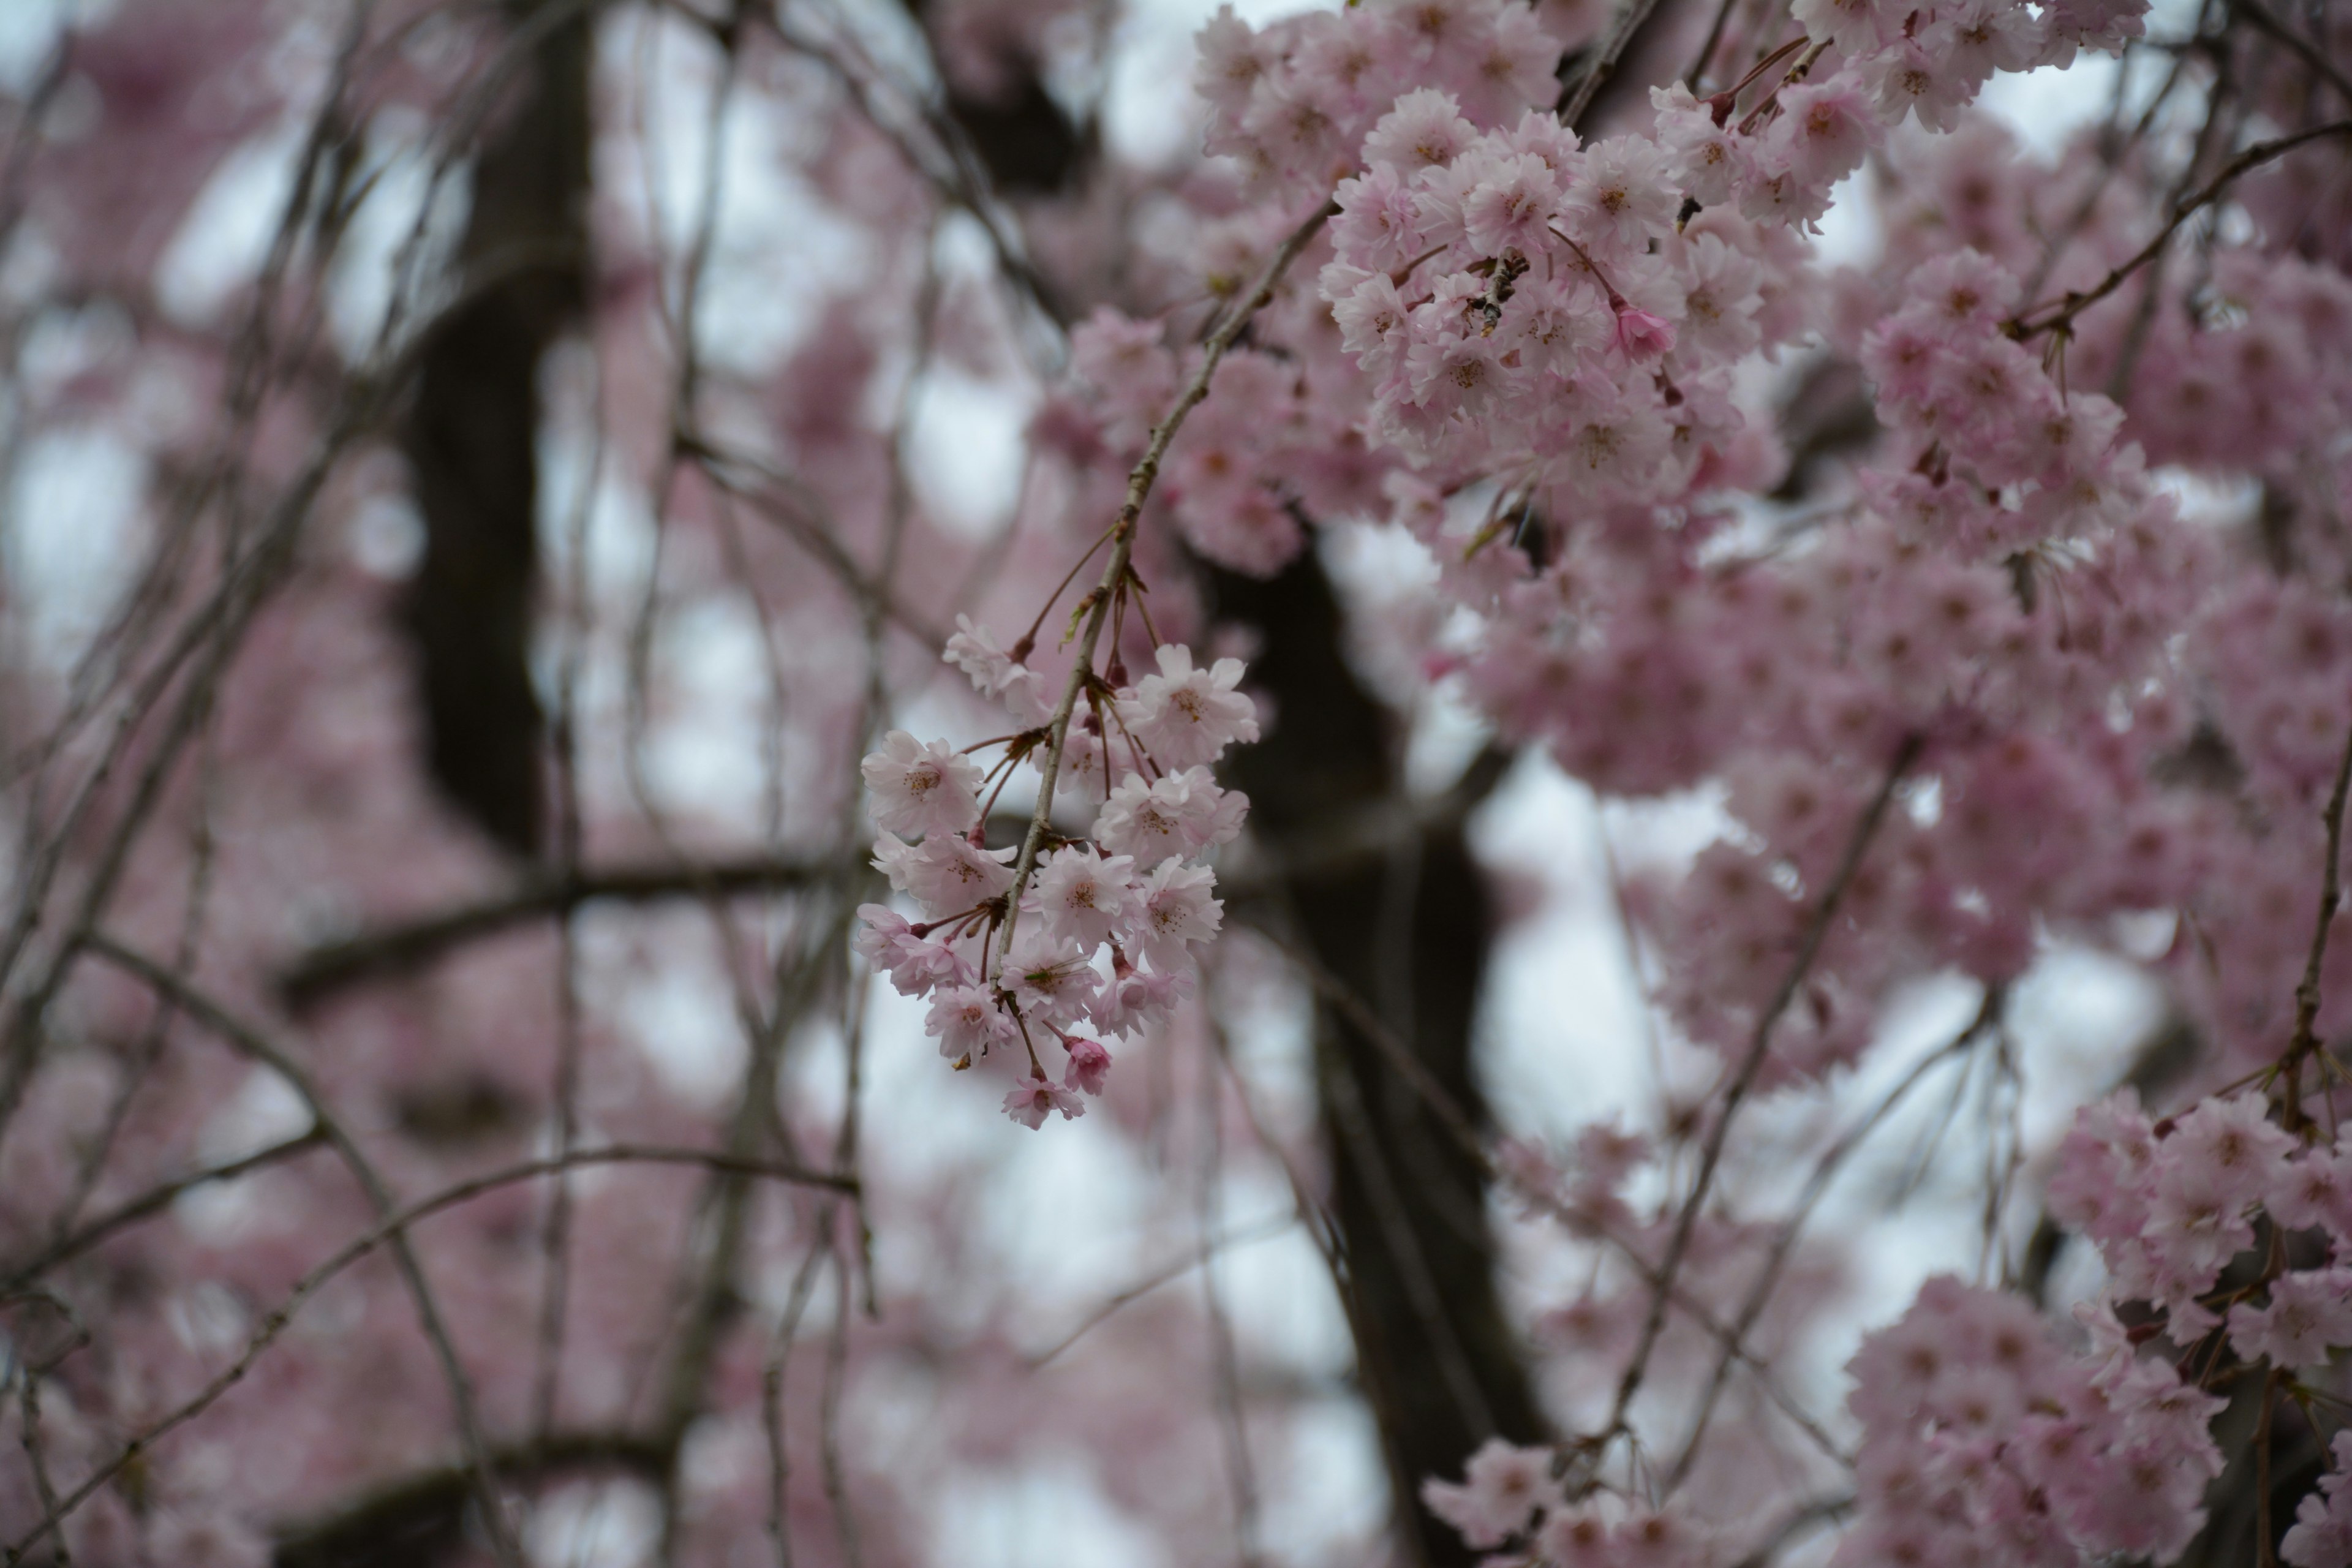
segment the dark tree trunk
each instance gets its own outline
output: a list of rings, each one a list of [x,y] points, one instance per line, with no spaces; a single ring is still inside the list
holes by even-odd
[[[440,322],[421,352],[415,403],[403,435],[426,533],[422,561],[409,588],[403,618],[415,651],[429,770],[446,795],[502,846],[533,855],[543,837],[542,715],[530,674],[530,645],[537,569],[536,514],[540,366],[548,346],[581,313],[586,295],[586,202],[589,186],[591,26],[582,9],[539,37],[473,167],[472,203],[455,280],[471,298]],[[517,26],[529,27],[536,1],[509,6]]]
[[[1361,1381],[1381,1429],[1406,1549],[1432,1568],[1470,1563],[1477,1557],[1418,1503],[1423,1479],[1458,1476],[1465,1457],[1488,1436],[1538,1442],[1545,1427],[1495,1289],[1494,1251],[1478,1171],[1370,1043],[1329,1007],[1317,1008],[1318,1076]],[[1486,1110],[1471,1069],[1472,1028],[1494,931],[1487,890],[1456,819],[1393,854],[1297,875],[1286,886],[1293,933],[1330,973],[1370,1005],[1455,1102],[1482,1122]],[[1276,722],[1262,742],[1237,752],[1232,781],[1252,795],[1252,826],[1278,855],[1403,794],[1391,718],[1348,667],[1333,590],[1311,551],[1268,583],[1215,574],[1216,613],[1262,636],[1252,675],[1276,700]],[[1463,787],[1473,795],[1491,786],[1500,764],[1488,760]]]

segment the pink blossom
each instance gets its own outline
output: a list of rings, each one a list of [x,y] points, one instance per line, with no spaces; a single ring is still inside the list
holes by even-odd
[[[875,968],[889,974],[900,994],[920,995],[939,986],[962,984],[976,977],[971,965],[937,937],[917,937],[909,922],[885,905],[870,903],[859,907],[860,924],[854,941],[855,949]]]
[[[1076,941],[1049,938],[1032,930],[1022,930],[1010,954],[1004,961],[1003,981],[1023,1011],[1064,1026],[1076,1022],[1091,1005],[1101,985],[1101,978]]]
[[[1775,146],[1785,149],[1791,170],[1802,183],[1827,187],[1855,169],[1881,137],[1881,125],[1858,79],[1843,70],[1828,79],[1782,89],[1780,114],[1770,132]]]
[[[2267,1357],[2277,1369],[2289,1370],[2325,1363],[2330,1348],[2352,1344],[2352,1267],[2285,1273],[2270,1284],[2268,1304],[2258,1308],[2243,1302],[2231,1308],[2228,1317],[2231,1342],[2249,1362]]]
[[[1024,664],[1013,660],[996,642],[992,635],[962,614],[958,614],[958,632],[948,639],[942,658],[964,672],[982,695],[1002,699],[1016,722],[1027,728],[1044,724],[1051,710],[1037,673]]]
[[[1235,690],[1245,670],[1240,659],[1223,658],[1205,670],[1194,669],[1190,649],[1181,645],[1163,645],[1157,649],[1158,673],[1145,676],[1129,693],[1122,693],[1117,705],[1120,721],[1162,769],[1181,770],[1214,762],[1228,744],[1256,740],[1259,732],[1251,700]]]
[[[2336,1242],[2340,1256],[2352,1256],[2352,1141],[2340,1138],[2333,1150],[2322,1145],[2305,1149],[2284,1171],[2278,1173],[2263,1200],[2276,1223],[2290,1229],[2323,1226]]]
[[[1414,190],[1393,163],[1375,162],[1364,175],[1341,182],[1334,193],[1340,210],[1330,225],[1335,245],[1359,266],[1383,274],[1403,266],[1426,249]]]
[[[1906,112],[1916,115],[1921,126],[1929,131],[1952,130],[1958,110],[1974,100],[1981,81],[1950,64],[1929,46],[1948,43],[1948,28],[1931,23],[1921,37],[1902,37],[1859,63],[1860,74],[1874,93],[1880,112],[1891,123],[1899,123]]]
[[[1003,1098],[1003,1110],[1008,1117],[1033,1130],[1040,1129],[1050,1113],[1058,1111],[1066,1121],[1085,1115],[1085,1103],[1076,1090],[1055,1083],[1039,1074],[1025,1078]]]
[[[1074,1036],[1067,1040],[1067,1064],[1063,1083],[1065,1088],[1078,1089],[1090,1096],[1099,1096],[1103,1091],[1112,1062],[1109,1053],[1099,1041]]]
[[[1498,1438],[1489,1438],[1468,1458],[1462,1484],[1429,1479],[1423,1484],[1423,1500],[1432,1511],[1454,1525],[1473,1548],[1490,1548],[1526,1528],[1537,1510],[1558,1500],[1560,1491],[1551,1474],[1552,1456],[1549,1449],[1517,1447]]]
[[[1448,165],[1477,137],[1476,128],[1461,116],[1454,96],[1426,87],[1403,94],[1365,138],[1362,150],[1365,162],[1370,165],[1388,164],[1407,179],[1425,170]]]
[[[2280,1544],[2280,1557],[2296,1568],[2344,1568],[2352,1563],[2352,1430],[2338,1431],[2331,1445],[2332,1462],[2314,1492],[2305,1496],[2299,1504],[2295,1521]]]
[[[2279,1184],[2296,1144],[2293,1137],[2269,1120],[2269,1108],[2263,1097],[2252,1092],[2202,1101],[2174,1122],[2170,1134],[2159,1143],[2159,1162],[2208,1181],[2231,1201],[2240,1205],[2252,1205]]]
[[[1190,962],[1192,946],[1213,940],[1221,926],[1223,905],[1210,894],[1215,884],[1213,872],[1172,860],[1165,861],[1140,885],[1140,908],[1133,925],[1134,946],[1157,969],[1172,972]]]
[[[980,770],[970,759],[956,752],[943,742],[919,742],[907,731],[894,730],[885,736],[881,749],[865,757],[860,771],[872,795],[874,820],[884,828],[898,834],[956,835],[967,830],[978,818]]]
[[[1102,856],[1090,849],[1075,846],[1056,850],[1044,861],[1033,896],[1049,938],[1072,940],[1083,950],[1090,950],[1111,937],[1129,918],[1136,893],[1132,879],[1133,860],[1126,855]]]
[[[1140,774],[1130,774],[1116,787],[1096,820],[1094,837],[1107,853],[1131,858],[1136,865],[1156,867],[1170,856],[1189,857],[1235,839],[1248,809],[1247,795],[1220,787],[1208,767],[1197,765],[1146,782]]]
[[[1649,312],[1628,304],[1615,312],[1614,341],[1617,350],[1628,359],[1635,361],[1657,358],[1672,349],[1675,341],[1675,329],[1669,322]]]
[[[1654,143],[1639,138],[1618,135],[1590,145],[1563,200],[1569,232],[1588,247],[1628,255],[1642,250],[1651,239],[1669,230],[1680,199],[1668,180],[1665,158]]]
[[[1138,969],[1123,963],[1115,963],[1113,978],[1099,994],[1092,1014],[1097,1027],[1107,1034],[1133,1036],[1142,1030],[1166,1022],[1180,1004],[1192,994],[1193,983],[1189,971],[1165,972]]]
[[[925,1031],[940,1041],[940,1054],[952,1061],[984,1057],[992,1047],[1011,1045],[1018,1037],[1013,1022],[990,993],[975,985],[945,986],[934,993]]]
[[[971,845],[962,835],[931,835],[914,847],[886,832],[876,839],[874,866],[887,874],[894,889],[910,895],[935,917],[946,917],[962,913],[1005,893],[1012,886],[1013,848],[989,851]]]

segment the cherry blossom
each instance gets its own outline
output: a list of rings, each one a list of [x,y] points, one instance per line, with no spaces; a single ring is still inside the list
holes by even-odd
[[[1241,660],[1223,658],[1207,669],[1195,669],[1189,648],[1163,644],[1155,653],[1159,672],[1143,677],[1130,692],[1121,692],[1118,705],[1121,722],[1162,769],[1186,769],[1214,762],[1229,744],[1255,740],[1259,732],[1251,699],[1236,690],[1244,672]]]
[[[1085,1102],[1076,1092],[1039,1076],[1024,1079],[1004,1097],[1004,1110],[1013,1120],[1033,1130],[1040,1129],[1050,1114],[1058,1111],[1066,1121],[1085,1115]]]
[[[885,737],[882,749],[866,757],[860,770],[873,796],[875,819],[879,826],[899,834],[957,834],[965,831],[978,816],[980,770],[971,760],[952,752],[941,741],[922,744],[906,731],[894,731]]]

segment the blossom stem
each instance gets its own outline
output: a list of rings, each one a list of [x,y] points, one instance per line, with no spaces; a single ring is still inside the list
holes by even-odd
[[[1125,590],[1138,521],[1172,439],[1192,409],[1206,396],[1211,377],[1243,329],[1271,300],[1284,275],[1339,209],[1336,201],[1326,200],[1284,240],[1254,289],[1206,341],[1202,363],[1150,437],[1145,451],[1130,473],[1126,499],[1107,535],[1112,542],[1111,554],[1078,640],[1077,655],[1047,728],[1035,806],[1015,867],[1002,937],[990,968],[992,978],[1000,978],[1016,932],[1022,900],[1047,829],[1068,732],[1080,695],[1087,689],[1094,655],[1112,604]]]
[[[1770,92],[1743,118],[1738,128],[1740,134],[1750,133],[1764,116],[1775,107],[1780,91],[1805,79],[1813,66],[1831,46],[1830,40],[1816,42]]]
[[[1115,521],[1092,542],[1087,549],[1069,569],[1046,598],[1030,626],[1014,646],[1012,656],[1016,663],[1024,662],[1055,604],[1106,541],[1112,538],[1118,526]]]
[[[1808,37],[1801,35],[1775,48],[1757,61],[1737,82],[1724,90],[1724,96],[1734,99],[1792,53],[1805,45]]]

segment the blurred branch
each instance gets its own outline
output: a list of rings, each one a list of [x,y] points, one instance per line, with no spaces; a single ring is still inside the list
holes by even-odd
[[[1625,53],[1651,19],[1660,0],[1627,0],[1617,14],[1598,51],[1584,67],[1559,104],[1559,119],[1573,130],[1595,97],[1614,75]]]
[[[127,1441],[78,1486],[59,1499],[59,1509],[0,1552],[0,1559],[13,1566],[88,1499],[139,1461],[165,1436],[192,1421],[241,1383],[255,1363],[281,1337],[297,1312],[330,1281],[384,1245],[404,1246],[405,1232],[422,1220],[500,1188],[585,1166],[630,1163],[698,1166],[719,1172],[847,1192],[856,1187],[850,1180],[779,1162],[740,1160],[717,1151],[644,1145],[611,1145],[577,1151],[562,1157],[525,1162],[461,1182],[392,1214],[304,1274],[279,1305],[264,1318],[239,1354],[192,1395]]]
[[[787,25],[780,10],[761,18],[786,46],[818,64],[841,83],[867,123],[897,146],[908,166],[931,184],[942,200],[973,216],[986,235],[1003,274],[1055,334],[1049,356],[1060,353],[1059,335],[1071,322],[1073,311],[1025,251],[1017,225],[992,190],[985,164],[963,127],[923,89],[895,82],[851,40],[847,47],[857,56],[856,69],[834,46]],[[885,90],[906,105],[906,112],[894,114],[885,100]],[[911,117],[933,145],[926,147],[904,121]],[[1047,346],[1031,342],[1033,353]]]
[[[383,1487],[338,1512],[298,1523],[278,1532],[272,1568],[414,1568],[454,1553],[461,1544],[468,1486],[464,1470],[447,1467],[424,1471]],[[652,1438],[626,1432],[558,1433],[528,1445],[497,1448],[491,1455],[492,1468],[503,1481],[533,1481],[580,1470],[612,1469],[658,1479],[668,1463],[668,1454]]]
[[[2333,87],[2348,103],[2352,103],[2352,78],[2314,44],[2279,20],[2256,0],[2228,0],[2231,9],[2261,31],[2280,43]]]
[[[207,1184],[236,1180],[247,1174],[322,1146],[326,1139],[322,1129],[316,1128],[235,1161],[207,1167],[160,1184],[126,1202],[55,1242],[0,1279],[0,1297],[11,1293],[49,1269],[89,1249],[116,1232],[157,1215],[187,1192]]]
[[[364,981],[404,974],[425,967],[456,947],[602,899],[632,903],[747,896],[801,888],[837,868],[835,862],[821,858],[756,857],[705,865],[669,864],[593,868],[533,877],[507,893],[390,924],[313,948],[279,972],[276,987],[291,1009],[308,1009],[338,990]]]
[[[240,1020],[184,976],[93,931],[85,942],[89,952],[144,983],[241,1055],[278,1074],[303,1100],[315,1124],[365,1194],[380,1218],[388,1219],[398,1208],[388,1185],[320,1092],[305,1068],[268,1038]],[[520,1568],[520,1552],[490,1472],[471,1383],[451,1341],[439,1304],[404,1230],[389,1237],[399,1270],[412,1298],[421,1331],[434,1351],[446,1382],[471,1479],[478,1498],[493,1552],[502,1565]],[[58,1521],[55,1512],[27,1542],[36,1541]],[[20,1558],[23,1542],[7,1554],[11,1565]]]
[[[1296,1211],[1268,1215],[1254,1224],[1223,1231],[1201,1243],[1186,1255],[1168,1264],[1108,1299],[1048,1349],[1029,1358],[1028,1368],[1034,1372],[1051,1363],[1118,1310],[1197,1268],[1219,1253],[1282,1234],[1301,1222],[1301,1214]]]
[[[718,489],[742,500],[780,526],[839,579],[867,614],[887,618],[931,649],[943,646],[949,634],[899,605],[882,582],[867,573],[845,549],[825,516],[823,502],[794,477],[748,453],[723,448],[698,431],[681,430],[675,437],[679,454],[693,460]]]

